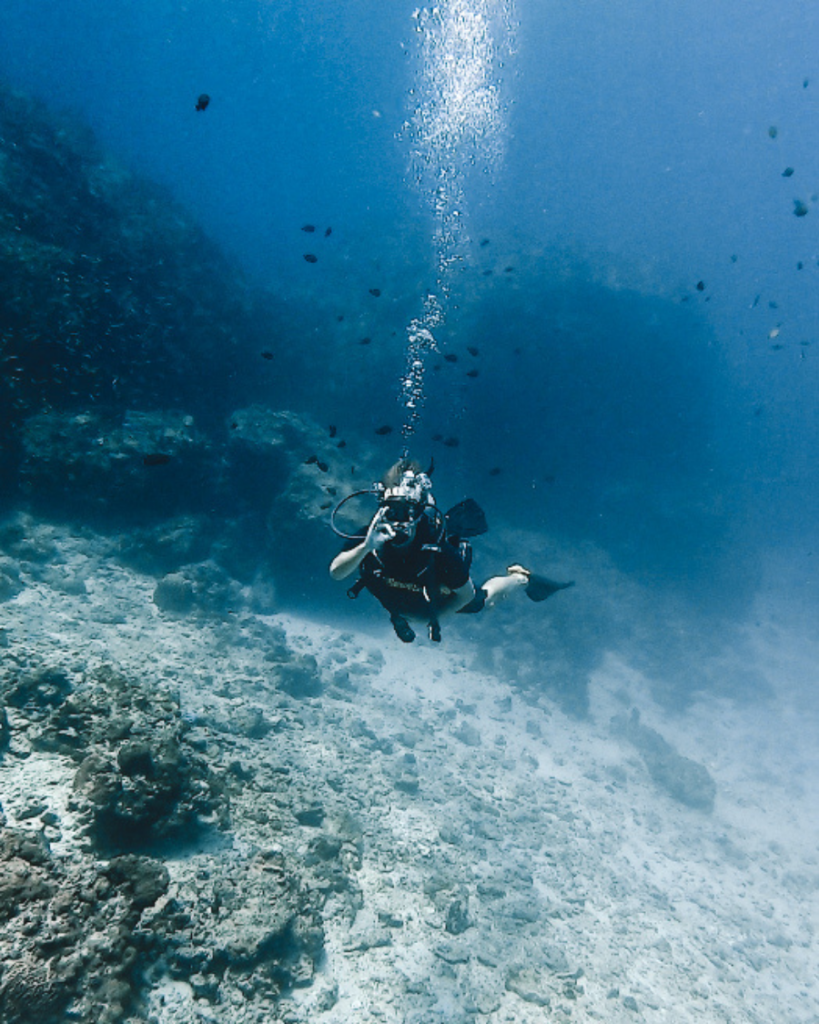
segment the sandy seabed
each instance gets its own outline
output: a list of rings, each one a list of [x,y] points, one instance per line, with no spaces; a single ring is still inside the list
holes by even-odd
[[[545,697],[524,699],[502,679],[475,671],[470,645],[451,624],[442,645],[400,645],[386,623],[365,617],[355,632],[290,614],[169,617],[151,600],[157,581],[101,557],[93,539],[58,536],[62,577],[85,583],[67,587],[23,573],[24,589],[0,607],[4,663],[60,665],[75,674],[105,663],[179,693],[184,716],[204,721],[223,720],[249,708],[271,724],[265,736],[214,734],[219,759],[260,772],[284,764],[328,821],[354,818],[362,836],[362,857],[355,871],[357,908],[331,894],[323,908],[325,956],[312,983],[285,994],[274,1011],[282,1021],[372,1022],[715,1021],[795,1024],[819,1021],[819,804],[819,753],[816,706],[799,699],[819,673],[819,645],[772,622],[749,628],[749,648],[775,697],[753,706],[706,698],[672,718],[652,701],[647,681],[612,651],[591,677],[589,718],[570,719]],[[8,827],[41,828],[24,810],[43,795],[61,824],[51,839],[55,856],[71,858],[78,842],[69,805],[73,767],[55,754],[0,760],[0,798]],[[314,829],[297,823],[285,828],[259,813],[263,792],[250,786],[232,800],[230,829],[213,848],[163,852],[173,892],[184,892],[205,859],[272,847],[298,862]],[[684,756],[706,766],[717,786],[712,813],[683,806],[655,785],[635,749],[611,731],[611,718],[633,707]],[[140,1013],[159,1024],[207,1020],[235,1022],[273,1019],[237,989],[204,999],[183,981],[158,978]],[[285,696],[270,683],[265,644],[271,629],[283,630],[292,651],[316,657],[325,685],[322,694],[301,699]]]

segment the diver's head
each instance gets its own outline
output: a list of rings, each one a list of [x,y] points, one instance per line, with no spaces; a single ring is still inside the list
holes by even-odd
[[[384,498],[395,497],[401,497],[413,500],[422,505],[435,503],[431,491],[432,487],[431,480],[432,464],[425,474],[417,460],[402,458],[390,467],[382,479],[383,494]]]
[[[441,530],[444,519],[436,508],[431,491],[431,476],[435,467],[432,459],[425,474],[417,461],[404,457],[394,464],[384,475],[380,483],[376,483],[370,488],[355,491],[340,500],[333,509],[330,516],[330,525],[335,533],[346,540],[362,541],[367,533],[348,534],[337,525],[337,517],[342,507],[348,502],[361,495],[376,495],[387,522],[392,526],[395,536],[391,542],[400,545],[408,543],[414,538],[417,525],[427,508]]]
[[[432,486],[429,475],[423,472],[419,464],[413,460],[403,459],[391,467],[383,479],[383,491],[381,503],[385,510],[385,518],[395,531],[395,536],[391,542],[396,546],[402,546],[409,543],[414,539],[417,526],[428,506],[435,506],[431,490]]]

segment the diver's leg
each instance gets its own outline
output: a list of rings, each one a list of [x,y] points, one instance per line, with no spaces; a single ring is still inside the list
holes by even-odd
[[[392,595],[374,591],[374,595],[390,616],[390,621],[397,636],[404,643],[412,643],[416,636],[415,632],[409,624],[405,610],[401,605],[390,599]]]
[[[520,566],[511,566],[506,575],[493,577],[484,582],[481,588],[486,594],[485,607],[489,608],[508,597],[512,593],[522,587],[526,587],[529,582],[529,573]]]
[[[397,613],[391,613],[390,620],[396,634],[401,641],[405,643],[410,643],[414,641],[416,634],[405,617]]]

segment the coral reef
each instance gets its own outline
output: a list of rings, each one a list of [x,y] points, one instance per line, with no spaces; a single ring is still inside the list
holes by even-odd
[[[124,1018],[132,1004],[142,968],[157,949],[156,937],[140,925],[145,910],[155,904],[168,890],[169,876],[163,865],[150,857],[129,855],[114,858],[106,863],[77,858],[68,862],[56,861],[43,837],[29,831],[5,828],[0,834],[0,947],[4,966],[0,978],[0,1018],[5,1024],[50,1023],[65,1020],[65,1013],[72,1004],[71,1020],[114,1024]]]
[[[94,670],[74,686],[62,670],[46,668],[7,674],[0,687],[5,704],[22,712],[26,722],[26,739],[31,749],[67,755],[77,766],[73,781],[74,795],[71,806],[94,851],[114,853],[154,847],[159,840],[182,835],[190,840],[200,828],[219,823],[223,828],[228,822],[228,796],[204,759],[193,750],[185,737],[189,726],[182,720],[177,699],[144,684],[138,686],[108,665]]]

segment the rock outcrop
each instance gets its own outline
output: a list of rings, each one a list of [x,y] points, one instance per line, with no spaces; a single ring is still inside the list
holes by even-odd
[[[628,740],[640,753],[653,780],[674,799],[688,806],[709,812],[713,810],[716,793],[715,782],[705,766],[682,755],[655,730],[642,724],[637,709],[633,709],[630,716],[618,715],[612,721],[612,731]]]

